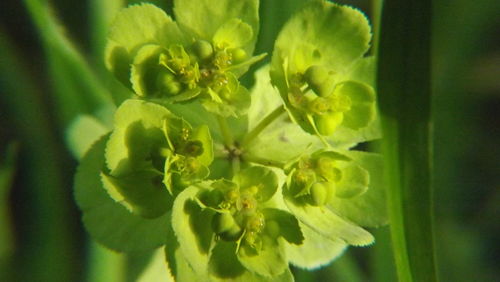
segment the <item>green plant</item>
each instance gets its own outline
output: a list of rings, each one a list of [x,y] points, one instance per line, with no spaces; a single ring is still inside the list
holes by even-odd
[[[380,155],[350,149],[359,143],[380,137],[375,102],[373,57],[364,57],[371,39],[370,27],[364,15],[352,8],[322,1],[309,2],[285,24],[276,41],[271,64],[255,72],[256,84],[249,90],[237,79],[265,55],[252,56],[259,28],[258,1],[178,1],[174,3],[175,22],[159,8],[149,4],[133,5],[119,12],[111,26],[105,53],[107,68],[132,92],[125,101],[118,100],[110,135],[95,133],[96,140],[82,159],[75,181],[76,200],[82,210],[85,227],[97,241],[114,250],[128,252],[152,249],[165,245],[166,258],[173,275],[179,279],[212,280],[220,279],[289,281],[293,279],[287,263],[306,268],[313,268],[329,263],[349,245],[364,246],[373,243],[374,237],[361,227],[376,227],[387,223]],[[84,125],[91,126],[87,121],[72,128],[76,132]]]

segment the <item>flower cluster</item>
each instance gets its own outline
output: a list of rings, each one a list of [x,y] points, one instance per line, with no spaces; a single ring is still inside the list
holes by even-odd
[[[131,92],[130,98],[117,104],[112,131],[96,142],[82,160],[75,181],[75,193],[87,229],[97,241],[114,250],[125,252],[148,250],[164,246],[166,260],[175,278],[181,281],[293,281],[289,263],[304,268],[314,268],[330,262],[349,245],[363,246],[373,243],[374,237],[363,228],[386,224],[380,158],[377,154],[350,150],[355,144],[378,138],[375,92],[372,87],[373,58],[363,56],[369,47],[370,28],[364,16],[358,10],[318,0],[311,1],[285,24],[276,41],[270,64],[255,72],[256,83],[250,91],[238,79],[265,55],[252,56],[258,32],[258,0],[174,0],[175,21],[159,8],[149,4],[130,6],[119,12],[110,29],[105,59],[107,67]]]

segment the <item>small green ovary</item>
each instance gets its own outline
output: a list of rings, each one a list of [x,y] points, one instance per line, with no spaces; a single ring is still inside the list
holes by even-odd
[[[287,183],[288,193],[295,198],[304,200],[308,204],[316,206],[322,206],[328,203],[332,198],[335,193],[337,184],[341,182],[343,173],[339,166],[339,162],[347,160],[343,159],[339,159],[335,158],[335,155],[329,155],[327,152],[325,153],[314,154],[310,157],[304,157],[296,163],[290,173]]]

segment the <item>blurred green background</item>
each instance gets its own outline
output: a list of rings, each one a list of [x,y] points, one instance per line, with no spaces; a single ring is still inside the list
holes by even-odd
[[[77,115],[83,113],[96,115],[105,122],[109,118],[98,114],[110,104],[110,95],[119,96],[126,92],[106,74],[101,58],[107,23],[120,4],[141,1],[95,0],[54,0],[49,2],[33,0],[2,0],[0,4],[0,281],[111,281],[134,280],[147,253],[126,258],[103,251],[93,244],[84,230],[72,194],[72,179],[78,162],[66,144],[65,129]],[[496,281],[500,275],[498,264],[500,249],[497,239],[500,234],[500,79],[500,6],[496,0],[433,0],[433,62],[434,176],[435,233],[440,281]],[[296,281],[394,281],[395,275],[387,227],[374,231],[378,243],[369,248],[352,248],[329,266],[314,272],[296,270]],[[262,26],[257,51],[271,53],[274,38],[284,22],[304,1],[295,0],[261,0]],[[340,1],[358,7],[370,17],[374,14],[372,1]],[[170,11],[172,1],[151,1]],[[50,9],[60,24],[48,17]]]

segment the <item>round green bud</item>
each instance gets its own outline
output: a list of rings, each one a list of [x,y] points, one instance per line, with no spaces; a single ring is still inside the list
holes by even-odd
[[[325,96],[329,94],[327,90],[328,90],[328,82],[329,74],[326,68],[318,65],[313,65],[308,68],[303,76],[308,84],[315,93],[321,96]]]
[[[245,50],[240,48],[230,49],[230,53],[232,57],[232,62],[235,64],[241,63],[245,61],[247,58],[247,54]]]
[[[316,182],[311,186],[310,191],[311,198],[312,202],[313,205],[318,206],[323,206],[327,201],[328,187],[323,183],[325,182]]]
[[[226,241],[237,241],[241,236],[243,232],[239,225],[235,224],[227,231],[219,234],[220,238]]]
[[[213,54],[213,49],[212,45],[208,42],[204,40],[197,40],[197,41],[193,43],[192,48],[193,51],[196,56],[201,60],[206,60],[210,58]]]
[[[162,94],[171,95],[177,95],[182,89],[182,85],[178,82],[173,74],[167,71],[160,71],[158,74],[156,83],[158,88]]]
[[[164,84],[163,92],[168,95],[176,95],[180,93],[182,89],[181,83],[177,82],[174,81],[165,85]]]
[[[226,232],[232,229],[234,225],[237,225],[232,215],[228,213],[217,213],[213,216],[212,221],[212,228],[215,233],[218,234]]]
[[[334,112],[333,113],[329,113],[322,115],[315,116],[314,119],[316,127],[317,128],[319,133],[324,136],[328,136],[332,134],[342,122],[343,120],[343,113]]]

